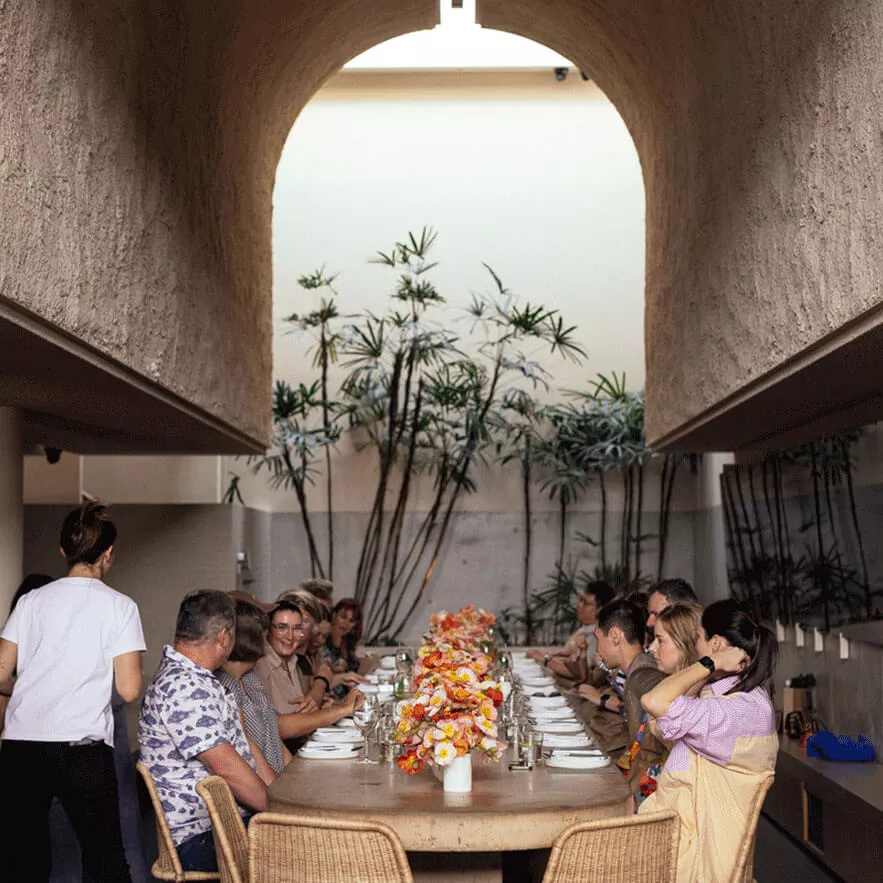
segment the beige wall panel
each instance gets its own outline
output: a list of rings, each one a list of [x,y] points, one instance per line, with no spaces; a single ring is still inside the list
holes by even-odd
[[[24,457],[24,503],[31,504],[68,503],[73,507],[80,502],[80,456],[63,452],[60,459],[56,464],[49,464],[44,455]]]
[[[128,456],[88,456],[83,458],[82,486],[84,491],[111,504],[132,503],[173,504],[177,503],[204,504],[221,502],[222,492],[219,457]]]

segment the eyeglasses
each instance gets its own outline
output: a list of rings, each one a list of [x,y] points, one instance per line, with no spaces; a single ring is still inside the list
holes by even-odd
[[[303,624],[294,626],[283,623],[274,623],[271,627],[273,631],[278,634],[297,633],[301,633],[305,630]]]

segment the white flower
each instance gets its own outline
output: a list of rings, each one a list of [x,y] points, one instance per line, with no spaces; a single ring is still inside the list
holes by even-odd
[[[433,749],[434,759],[437,765],[444,766],[451,764],[457,755],[456,750],[452,743],[445,741],[435,743]]]

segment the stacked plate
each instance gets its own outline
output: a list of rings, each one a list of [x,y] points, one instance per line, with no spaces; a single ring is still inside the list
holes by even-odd
[[[553,769],[584,771],[600,769],[609,765],[609,758],[601,753],[590,752],[572,752],[555,750],[545,761],[546,766]]]
[[[364,743],[364,739],[360,733],[355,729],[349,728],[328,727],[318,729],[313,733],[311,741],[321,743],[344,744],[348,744],[360,746]]]
[[[584,732],[580,732],[551,734],[544,734],[543,744],[546,749],[568,748],[572,749],[592,747],[592,742],[589,736]]]
[[[350,760],[359,758],[360,749],[358,745],[351,743],[337,743],[309,740],[298,752],[298,758],[321,760]]]

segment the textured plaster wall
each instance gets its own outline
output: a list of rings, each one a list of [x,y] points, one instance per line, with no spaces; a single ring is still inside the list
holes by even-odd
[[[274,171],[284,140],[298,111],[323,80],[352,55],[388,36],[431,25],[437,17],[436,2],[393,3],[388,0],[340,0],[330,3],[276,1],[243,4],[234,0],[160,0],[147,4],[133,0],[28,0],[17,4],[1,3],[0,58],[4,143],[0,161],[0,195],[4,208],[0,229],[0,289],[2,295],[219,418],[254,440],[266,437],[271,375],[271,201]]]
[[[479,18],[484,25],[514,31],[545,43],[591,73],[620,111],[634,138],[642,164],[647,200],[646,349],[649,435],[657,440],[878,304],[883,219],[877,201],[883,182],[883,143],[881,139],[883,5],[871,3],[734,0],[698,4],[687,0],[581,0],[479,0]]]
[[[265,436],[270,373],[270,224],[273,177],[284,140],[297,114],[324,80],[356,53],[394,35],[435,23],[437,0],[266,0],[247,4],[231,0],[161,0],[148,4],[127,0],[27,0],[8,10],[0,36],[4,148],[0,164],[2,294],[258,439]],[[479,0],[480,22],[542,41],[591,74],[617,107],[632,134],[642,163],[647,203],[646,349],[649,435],[660,439],[878,305],[883,218],[877,204],[883,181],[881,129],[883,5],[849,0],[724,0],[701,4],[683,0]]]

